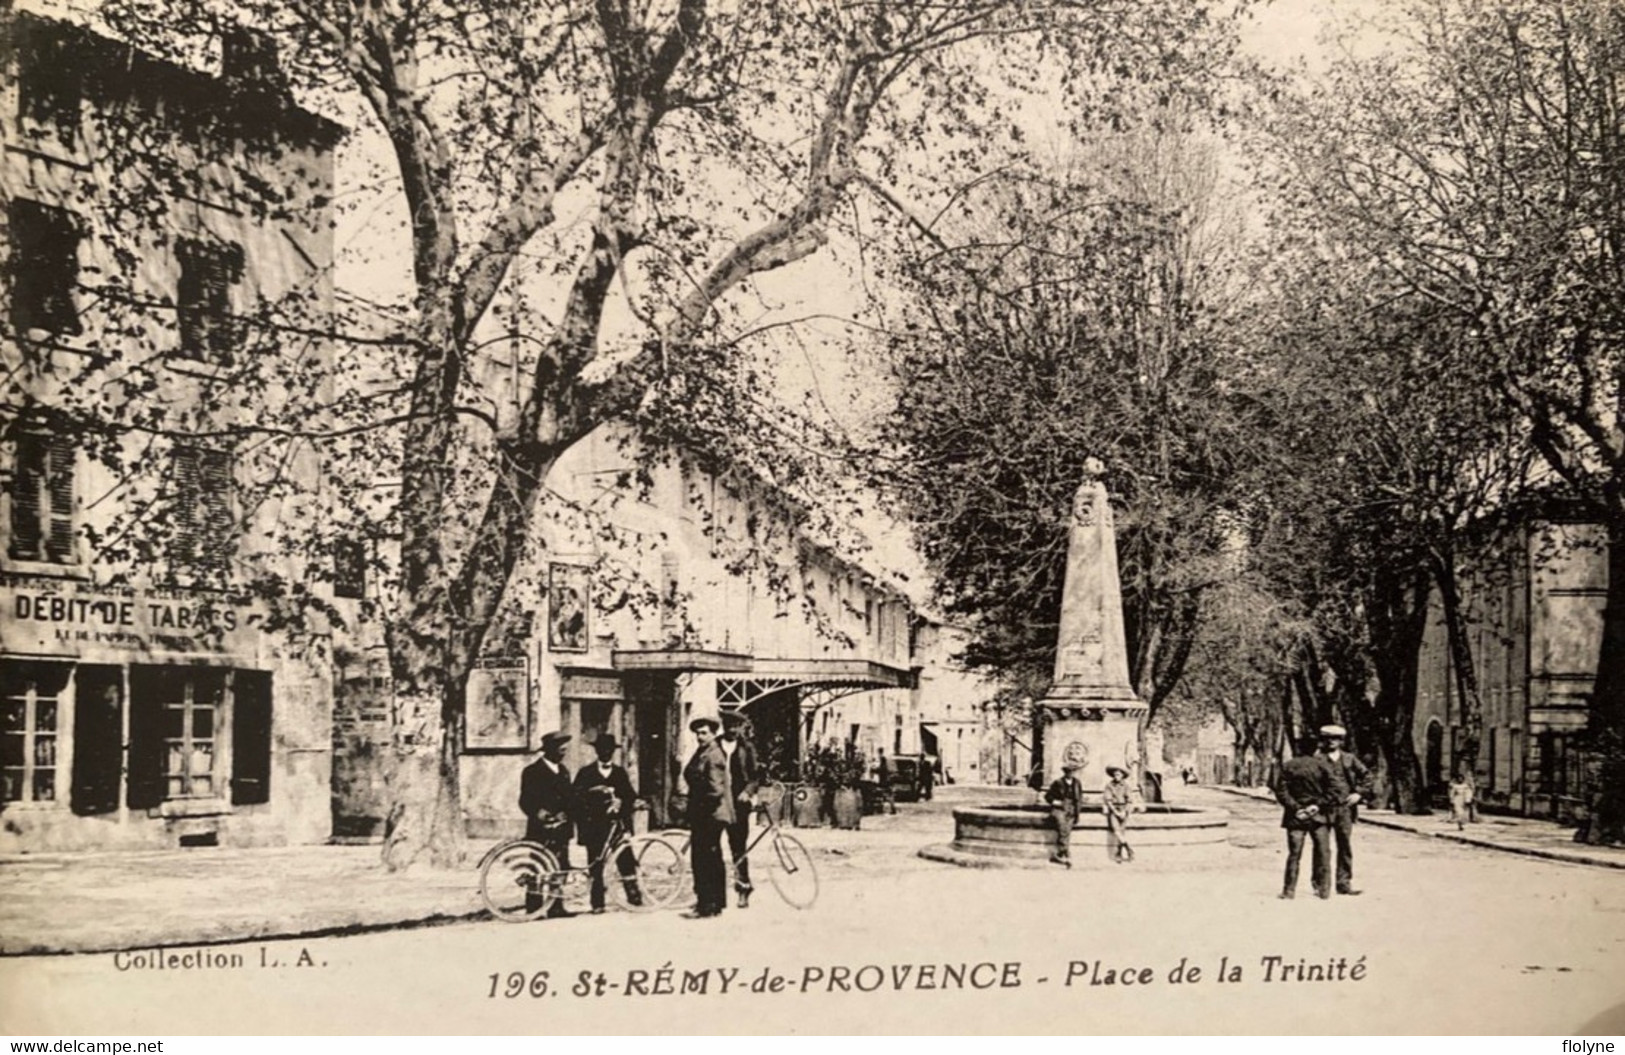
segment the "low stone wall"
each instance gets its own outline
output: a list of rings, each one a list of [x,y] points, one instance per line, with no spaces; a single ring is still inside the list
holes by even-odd
[[[958,853],[1007,858],[1047,859],[1055,847],[1055,832],[1048,808],[1037,805],[955,808],[955,838],[950,848]],[[1228,814],[1222,810],[1158,804],[1135,813],[1129,822],[1128,841],[1136,847],[1224,844],[1228,836]],[[1107,836],[1106,816],[1098,807],[1086,808],[1074,828],[1071,838],[1072,847],[1106,846]]]

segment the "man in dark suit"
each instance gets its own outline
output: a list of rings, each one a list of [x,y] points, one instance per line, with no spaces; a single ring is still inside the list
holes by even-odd
[[[1284,762],[1274,789],[1277,800],[1283,807],[1282,827],[1287,831],[1288,849],[1281,899],[1292,899],[1295,894],[1305,837],[1312,841],[1312,885],[1316,895],[1324,899],[1330,897],[1330,827],[1333,810],[1332,767],[1326,759],[1315,752],[1315,740],[1305,737],[1298,745],[1298,754]]]
[[[571,736],[557,732],[549,732],[543,736],[541,747],[542,757],[522,770],[519,805],[527,820],[526,839],[540,844],[552,853],[561,869],[569,868],[569,849],[572,833],[571,819],[573,796],[570,776],[563,762],[563,751]],[[548,918],[565,918],[573,915],[556,899],[547,912]]]
[[[1051,862],[1071,868],[1070,847],[1071,835],[1081,811],[1083,792],[1081,784],[1076,777],[1076,772],[1082,766],[1080,761],[1068,757],[1062,764],[1063,774],[1050,784],[1045,797],[1057,835],[1056,851],[1050,857]]]
[[[1329,762],[1332,770],[1332,790],[1333,806],[1331,824],[1336,846],[1336,892],[1343,895],[1359,895],[1361,891],[1352,887],[1353,858],[1352,831],[1357,819],[1358,805],[1371,796],[1371,782],[1368,768],[1351,752],[1345,750],[1346,730],[1339,725],[1327,725],[1320,728],[1321,756]]]
[[[626,832],[631,833],[632,811],[636,793],[627,770],[613,761],[619,745],[612,735],[603,732],[592,742],[598,761],[581,768],[576,775],[573,787],[578,835],[586,851],[589,862],[591,908],[594,915],[604,911],[606,894],[602,855],[617,820]],[[631,904],[641,903],[636,881],[636,867],[629,851],[623,851],[615,862]]]
[[[736,819],[726,828],[730,856],[735,866],[735,888],[740,909],[748,908],[750,896],[753,890],[748,859],[746,855],[755,797],[761,782],[759,760],[753,744],[742,734],[746,721],[742,714],[727,711],[723,716],[723,731],[720,744],[728,760],[729,784]]]
[[[708,918],[720,915],[726,906],[726,868],[723,856],[722,842],[728,829],[736,820],[727,756],[717,739],[721,724],[714,718],[702,717],[692,721],[689,725],[699,745],[683,771],[688,795],[688,816],[691,833],[691,852],[696,904],[689,918]]]

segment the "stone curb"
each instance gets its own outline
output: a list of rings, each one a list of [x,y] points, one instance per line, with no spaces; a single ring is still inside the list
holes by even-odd
[[[1580,852],[1529,847],[1499,842],[1459,832],[1441,831],[1423,831],[1411,825],[1390,820],[1384,817],[1375,817],[1368,812],[1360,814],[1360,823],[1429,838],[1437,838],[1473,846],[1561,862],[1625,870],[1625,857],[1618,859],[1604,858]],[[1262,801],[1273,801],[1273,797],[1253,789],[1215,785],[1206,785],[1213,789]]]

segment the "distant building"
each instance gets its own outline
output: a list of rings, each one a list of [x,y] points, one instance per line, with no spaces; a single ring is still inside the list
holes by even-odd
[[[1567,820],[1582,814],[1595,785],[1594,761],[1579,749],[1578,737],[1586,728],[1590,694],[1601,643],[1602,613],[1607,591],[1607,542],[1603,527],[1591,523],[1545,519],[1526,524],[1464,580],[1463,603],[1483,713],[1483,733],[1475,774],[1480,802],[1490,808]],[[1462,733],[1461,692],[1451,661],[1442,607],[1434,596],[1420,659],[1418,699],[1412,733],[1428,789],[1441,795],[1456,765]]]
[[[910,635],[913,608],[902,591],[803,534],[803,512],[763,482],[741,474],[709,474],[680,452],[645,450],[626,426],[605,426],[572,448],[548,477],[558,512],[540,519],[538,557],[523,566],[469,688],[469,717],[461,777],[465,810],[472,832],[509,833],[522,825],[516,804],[520,769],[532,759],[544,733],[557,730],[572,736],[566,763],[585,766],[598,735],[614,735],[657,824],[674,820],[682,766],[695,747],[687,724],[696,716],[744,715],[769,773],[793,782],[809,746],[833,741],[864,760],[918,750],[919,725]],[[390,724],[388,676],[381,627],[365,627],[341,648],[336,728],[335,812],[339,835],[369,835],[380,829]],[[355,600],[335,602],[353,613],[378,588],[361,583]]]
[[[916,629],[917,662],[921,671],[918,688],[921,751],[939,759],[943,778],[959,783],[1003,784],[1024,782],[1031,765],[1031,732],[1026,715],[1007,705],[993,680],[964,668],[956,659],[969,642],[966,631],[935,619],[921,618]]]
[[[274,468],[231,431],[256,410],[237,397],[235,378],[282,361],[320,362],[328,352],[317,332],[331,296],[333,151],[340,129],[293,104],[260,37],[232,27],[215,39],[209,72],[164,62],[76,25],[7,7],[0,11],[0,120],[5,130],[0,172],[6,267],[0,407],[0,804],[0,851],[321,841],[327,836],[331,690],[320,643],[267,629],[267,609],[242,589],[250,570],[271,565],[299,577],[264,541],[321,489],[322,466],[308,450],[293,450]],[[277,499],[247,504],[241,495],[273,472],[284,475]]]

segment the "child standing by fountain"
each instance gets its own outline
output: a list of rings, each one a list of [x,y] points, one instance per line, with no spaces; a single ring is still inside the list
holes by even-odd
[[[1126,781],[1128,774],[1124,768],[1115,765],[1107,767],[1106,772],[1111,779],[1103,790],[1103,808],[1105,812],[1108,831],[1108,851],[1115,863],[1131,862],[1135,856],[1125,837],[1129,817],[1133,810],[1133,794]]]

